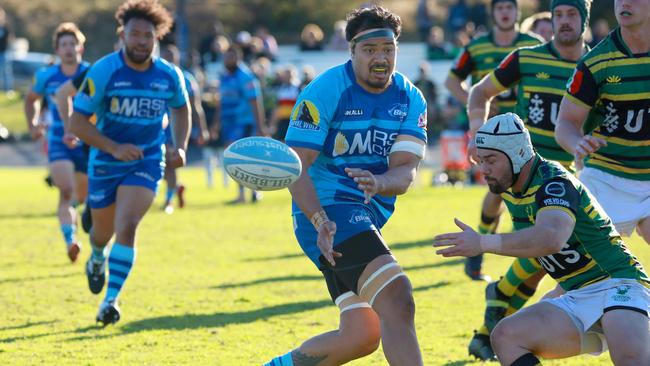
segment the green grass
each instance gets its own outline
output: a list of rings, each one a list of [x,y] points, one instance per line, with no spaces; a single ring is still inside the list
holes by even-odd
[[[187,208],[169,217],[160,211],[160,197],[140,227],[137,262],[121,296],[122,320],[117,325],[101,329],[93,323],[100,298],[88,292],[82,264],[88,254],[87,245],[80,264],[68,264],[54,213],[57,193],[43,184],[44,169],[29,169],[0,169],[2,200],[0,214],[0,365],[153,365],[176,364],[199,365],[258,365],[296,346],[305,338],[337,327],[338,310],[330,301],[320,274],[301,253],[292,234],[289,198],[287,191],[268,193],[258,205],[228,206],[224,202],[235,197],[235,187],[206,190],[202,171],[188,168],[180,174],[187,187]],[[482,315],[484,284],[468,281],[462,273],[462,260],[444,259],[435,255],[430,245],[433,234],[454,230],[452,219],[456,216],[476,225],[479,203],[486,188],[436,188],[420,185],[399,200],[396,213],[384,230],[384,235],[413,283],[417,308],[416,326],[426,365],[460,365],[477,364],[467,356],[466,347],[473,330],[479,326]],[[597,358],[589,356],[545,363],[549,365],[610,365],[609,357],[605,355]],[[511,260],[504,257],[489,256],[486,260],[487,272],[493,276],[501,275]],[[636,235],[630,241],[631,249],[646,263],[650,263],[650,250]],[[351,365],[385,365],[383,354],[379,351]],[[551,289],[552,281],[543,282],[543,290]]]
[[[27,126],[23,112],[23,100],[19,93],[12,93],[11,95],[0,92],[0,124],[4,125],[9,130],[11,134],[18,135],[27,132]]]

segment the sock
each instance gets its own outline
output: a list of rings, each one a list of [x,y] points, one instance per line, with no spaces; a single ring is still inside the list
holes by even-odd
[[[291,351],[283,355],[274,358],[270,361],[262,366],[294,366],[293,360],[292,357],[292,351]]]
[[[106,257],[106,252],[107,246],[101,247],[96,246],[94,242],[90,238],[90,244],[92,252],[91,255],[91,260],[96,263],[101,263],[105,261]]]
[[[510,299],[508,308],[506,312],[506,317],[514,313],[523,307],[528,300],[533,296],[536,290],[529,287],[525,284],[522,283],[516,290],[512,297]]]
[[[510,366],[540,366],[542,365],[539,359],[531,353],[527,353],[520,357],[511,364]]]
[[[485,325],[481,325],[481,327],[476,332],[477,334],[482,335],[489,336],[490,332],[489,331]]]
[[[60,227],[65,241],[67,245],[69,245],[75,242],[76,242],[76,226],[71,224],[61,224]]]
[[[172,201],[173,197],[176,192],[176,188],[169,188],[169,186],[166,192],[166,201],[164,201],[168,204]]]
[[[534,275],[542,267],[535,259],[521,258],[517,258],[513,263],[508,270],[505,276],[500,279],[497,287],[506,297],[512,297],[515,293],[518,287],[526,280]]]
[[[116,242],[113,245],[108,260],[109,276],[107,289],[104,301],[104,303],[117,298],[121,290],[123,285],[127,278],[135,259],[135,249],[130,247],[125,246]]]
[[[483,213],[481,213],[481,219],[480,223],[478,227],[478,233],[484,235],[484,234],[488,234],[495,233],[496,231],[496,217],[490,217],[486,215]]]

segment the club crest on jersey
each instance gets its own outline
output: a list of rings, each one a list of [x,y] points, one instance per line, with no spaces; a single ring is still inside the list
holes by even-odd
[[[424,112],[420,114],[418,118],[418,127],[426,129],[427,127],[427,119],[426,112]]]
[[[552,196],[557,197],[564,197],[566,193],[566,190],[563,182],[550,182],[545,188],[545,193]]]
[[[290,126],[300,129],[309,130],[320,130],[319,124],[320,122],[320,113],[316,106],[310,101],[304,100],[294,108],[291,117]]]

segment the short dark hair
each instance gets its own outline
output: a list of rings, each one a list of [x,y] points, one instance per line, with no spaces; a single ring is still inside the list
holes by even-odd
[[[158,0],[128,0],[121,5],[120,5],[115,14],[115,17],[118,22],[120,27],[124,27],[132,19],[142,19],[152,23],[155,27],[156,35],[159,39],[169,32],[173,23],[172,17],[165,7],[158,2]]]
[[[75,23],[69,22],[65,22],[58,25],[54,33],[53,38],[53,48],[56,50],[58,47],[59,40],[64,36],[70,35],[74,37],[79,45],[84,45],[86,39],[83,33],[79,29]]]
[[[389,28],[393,30],[396,38],[400,36],[402,22],[400,17],[381,6],[372,6],[372,7],[356,9],[350,12],[346,17],[347,23],[345,31],[347,42],[351,41],[359,32],[369,29],[378,28]]]

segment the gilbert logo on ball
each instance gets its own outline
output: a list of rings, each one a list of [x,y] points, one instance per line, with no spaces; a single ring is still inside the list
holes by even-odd
[[[266,137],[249,137],[235,141],[224,151],[224,166],[228,174],[236,181],[244,186],[255,190],[268,191],[283,189],[287,187],[297,180],[300,175],[302,167],[300,160],[295,151],[282,142]]]

